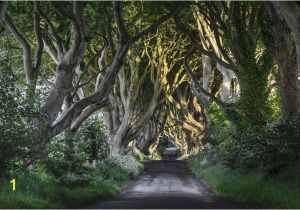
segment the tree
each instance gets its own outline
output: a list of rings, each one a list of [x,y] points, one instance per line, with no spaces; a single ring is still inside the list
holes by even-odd
[[[257,12],[265,12],[263,5],[259,3],[233,2],[226,4],[218,2],[207,2],[197,4],[200,12],[204,17],[203,21],[212,33],[214,41],[209,41],[212,46],[217,45],[208,51],[200,45],[195,37],[182,22],[178,16],[176,19],[177,25],[191,40],[194,46],[188,52],[186,58],[185,66],[193,83],[196,87],[194,92],[199,92],[200,95],[206,95],[220,106],[224,107],[237,123],[239,125],[239,121],[236,117],[243,119],[253,125],[260,127],[265,125],[268,111],[267,98],[267,86],[268,76],[271,68],[272,60],[268,51],[262,44],[261,39],[261,31],[259,27],[260,20]],[[224,67],[231,69],[234,71],[238,79],[241,90],[240,97],[238,101],[235,105],[231,104],[226,104],[205,90],[199,85],[191,70],[188,67],[188,60],[195,48],[212,57]],[[212,37],[207,32],[202,37]],[[224,44],[220,41],[224,39]]]
[[[298,83],[298,76],[296,60],[293,51],[293,47],[291,37],[291,32],[286,23],[270,4],[269,7],[271,14],[271,20],[274,37],[274,44],[270,46],[270,47],[275,54],[276,61],[277,61],[280,74],[281,101],[282,116],[289,118],[300,112],[300,91]]]
[[[296,46],[297,56],[298,72],[299,74],[300,64],[300,20],[299,22],[300,14],[300,7],[299,2],[291,2],[277,1],[272,3],[280,12],[280,13],[284,18],[289,27],[292,31],[293,33]]]

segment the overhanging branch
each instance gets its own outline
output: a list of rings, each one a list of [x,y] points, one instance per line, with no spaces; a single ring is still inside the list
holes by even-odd
[[[187,52],[184,58],[184,65],[185,69],[188,74],[190,78],[192,83],[192,87],[194,86],[196,91],[200,91],[202,93],[207,96],[219,105],[221,106],[225,106],[225,103],[223,102],[212,94],[204,89],[198,82],[195,76],[190,68],[188,64],[188,59],[192,54],[194,50],[194,46],[193,44]]]
[[[202,45],[198,43],[197,39],[195,37],[184,25],[181,20],[178,16],[175,16],[174,20],[177,27],[185,34],[189,37],[193,44],[198,49],[204,54],[212,58],[213,58],[219,63],[223,66],[229,69],[233,69],[235,68],[232,62],[230,63],[228,63],[223,60],[213,51],[209,51],[204,49]],[[220,47],[219,45],[218,47]]]

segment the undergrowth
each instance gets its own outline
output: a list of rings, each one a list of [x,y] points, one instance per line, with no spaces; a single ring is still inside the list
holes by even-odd
[[[0,182],[0,208],[32,208],[36,209],[45,208],[73,208],[83,206],[89,201],[99,197],[109,197],[118,195],[120,192],[119,184],[133,178],[137,175],[123,169],[118,166],[102,161],[104,162],[99,162],[96,168],[82,168],[80,173],[66,173],[58,178],[50,172],[46,170],[33,172],[26,172],[8,177]],[[12,185],[10,182],[11,178],[16,178],[16,190],[12,192]]]
[[[268,207],[277,208],[300,208],[300,180],[299,176],[300,172],[300,163],[296,166],[287,168],[276,175],[270,175],[263,171],[258,170],[247,172],[244,171],[231,169],[219,163],[210,165],[202,166],[200,163],[199,158],[194,157],[189,160],[190,166],[197,176],[204,180],[214,189],[217,194],[236,198],[243,201],[259,203]]]

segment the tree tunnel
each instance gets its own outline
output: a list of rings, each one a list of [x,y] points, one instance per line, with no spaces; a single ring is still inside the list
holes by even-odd
[[[299,107],[297,79],[297,64],[286,57],[261,37],[252,35],[269,27],[257,26],[261,23],[254,13],[244,18],[243,13],[263,6],[259,4],[245,6],[241,3],[230,3],[226,4],[201,2],[183,4],[183,10],[190,14],[189,18],[178,14],[174,4],[163,3],[157,8],[154,2],[148,5],[140,13],[142,2],[91,2],[86,4],[82,2],[65,3],[66,7],[54,2],[34,2],[32,8],[24,2],[24,10],[19,10],[23,15],[34,9],[33,26],[25,29],[20,24],[20,20],[12,15],[14,3],[7,7],[2,4],[0,23],[5,22],[7,29],[5,33],[6,39],[23,50],[18,59],[19,64],[23,62],[24,80],[26,84],[23,95],[36,106],[43,119],[31,120],[36,128],[35,143],[40,146],[40,150],[28,159],[28,164],[41,157],[47,157],[47,144],[61,133],[75,133],[90,116],[100,112],[103,118],[111,154],[125,155],[136,149],[146,154],[154,155],[163,139],[168,138],[180,151],[183,156],[199,153],[204,144],[206,132],[211,125],[210,110],[217,107],[225,112],[227,117],[238,127],[240,121],[260,127],[265,125],[270,108],[266,102],[269,94],[277,91],[274,87],[277,75],[271,67],[272,61],[270,55],[283,63],[278,67],[283,68],[285,63],[294,71],[290,73],[280,68],[282,93],[282,113],[287,116],[297,112]],[[267,11],[274,16],[268,20],[278,24],[273,29],[279,31],[282,24],[270,4]],[[288,54],[292,54],[288,41],[281,44]],[[224,15],[231,10],[235,12],[226,19]],[[281,37],[273,37],[279,42]],[[271,55],[269,48],[274,49]],[[130,24],[134,20],[135,27]],[[245,27],[239,27],[243,23]]]

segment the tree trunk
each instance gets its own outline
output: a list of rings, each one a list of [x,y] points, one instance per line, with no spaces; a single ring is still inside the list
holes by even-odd
[[[281,15],[283,16],[289,27],[292,31],[293,33],[296,46],[297,58],[298,72],[299,74],[300,68],[300,3],[296,1],[294,2],[276,1],[272,1],[273,5],[279,10]]]
[[[129,128],[129,124],[130,116],[131,115],[129,111],[126,111],[121,123],[116,133],[111,139],[110,147],[111,155],[115,155],[119,154],[120,155],[124,155],[125,153],[125,149],[126,145],[123,144],[123,142],[125,138]]]
[[[2,32],[4,28],[3,29],[2,23],[6,9],[7,5],[7,2],[5,1],[1,1],[0,4],[0,34]]]
[[[267,88],[268,76],[267,72],[262,72],[260,68],[254,64],[252,65],[250,64],[246,67],[242,67],[238,70],[243,73],[237,76],[239,79],[241,90],[240,98],[239,98],[237,106],[241,114],[245,117],[241,118],[244,119],[252,125],[261,127],[266,124],[267,117],[269,112],[269,108],[267,103],[268,99]],[[236,122],[239,123],[241,122]]]
[[[211,79],[212,71],[212,67],[210,57],[206,56],[207,55],[202,54],[202,58],[203,72],[203,88],[208,91],[210,79]]]
[[[224,102],[228,102],[229,100],[230,94],[231,84],[233,77],[233,72],[230,70],[222,66],[221,64],[217,63],[217,67],[218,69],[221,73],[223,78],[222,84],[221,99]]]
[[[276,47],[275,45],[275,54],[278,65],[278,67],[280,74],[281,101],[281,109],[283,117],[290,117],[294,115],[300,111],[300,92],[297,79],[297,67],[291,44],[290,31],[284,20],[282,20],[278,14],[274,10],[272,13],[272,26],[274,33]]]

